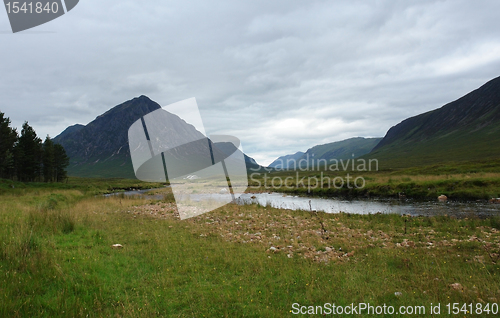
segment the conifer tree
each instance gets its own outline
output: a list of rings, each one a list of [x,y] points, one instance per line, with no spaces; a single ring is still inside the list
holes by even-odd
[[[42,143],[41,139],[36,134],[33,128],[26,121],[22,127],[21,134],[14,149],[14,160],[18,181],[35,181],[40,179],[41,175]]]
[[[13,152],[14,146],[18,138],[18,134],[15,128],[10,127],[11,122],[9,118],[4,116],[4,113],[0,112],[0,178],[13,178],[14,174],[14,163]]]
[[[59,144],[54,144],[54,170],[55,174],[53,179],[57,182],[61,182],[65,180],[67,176],[67,173],[66,168],[68,167],[69,163],[69,158],[66,153],[65,149]]]
[[[43,144],[43,152],[42,156],[43,172],[44,182],[51,182],[55,180],[56,174],[55,167],[54,144],[48,135]]]

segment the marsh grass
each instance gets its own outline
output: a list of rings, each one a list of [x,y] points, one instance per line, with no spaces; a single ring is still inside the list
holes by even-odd
[[[445,194],[449,199],[462,200],[485,200],[500,197],[500,172],[480,172],[449,174],[432,174],[436,171],[430,168],[431,174],[413,175],[408,169],[399,171],[345,172],[324,172],[318,175],[318,171],[280,171],[263,174],[256,173],[251,177],[249,192],[259,192],[274,191],[304,195],[355,197],[391,197],[396,198],[403,194],[406,198],[421,199],[436,199],[438,195]],[[356,177],[362,177],[365,182],[365,187],[356,187],[353,182]],[[287,176],[293,178],[282,184],[278,182],[272,183],[273,178],[277,180],[286,180]],[[348,173],[351,179],[349,188],[346,182]],[[341,178],[345,181],[342,187],[340,179],[335,178]]]

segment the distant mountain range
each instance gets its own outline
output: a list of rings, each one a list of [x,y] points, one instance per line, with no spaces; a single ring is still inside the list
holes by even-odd
[[[383,138],[367,138],[357,137],[341,141],[315,146],[309,149],[305,153],[301,152],[298,152],[292,155],[287,155],[278,158],[269,165],[269,167],[287,169],[292,168],[303,168],[306,166],[312,166],[312,163],[320,163],[329,162],[333,159],[341,160],[356,158],[369,153]]]
[[[278,158],[269,165],[269,167],[281,169],[288,169],[290,164],[293,168],[293,162],[297,162],[303,157],[305,153],[299,151],[294,154],[282,156]]]
[[[314,160],[348,159],[361,157],[377,159],[383,169],[408,167],[454,161],[482,160],[500,158],[500,76],[488,82],[479,88],[460,98],[437,109],[407,119],[390,129],[384,138],[353,138],[312,147],[305,152],[299,152],[277,158],[269,167],[288,169],[293,162],[310,166]],[[91,177],[114,177],[135,178],[128,145],[128,130],[131,124],[143,116],[160,108],[160,105],[145,96],[140,96],[112,108],[85,126],[79,124],[69,127],[53,140],[64,147],[70,158],[69,175]],[[170,137],[174,140],[181,135],[200,134],[195,128],[173,114],[168,125],[174,128]],[[218,151],[228,154],[236,150],[232,144],[217,143]],[[255,160],[245,155],[246,168],[260,168]]]
[[[133,123],[147,114],[161,108],[160,105],[145,96],[140,96],[116,106],[99,116],[95,120],[84,126],[79,124],[71,126],[54,138],[54,142],[59,143],[64,147],[70,159],[70,165],[68,169],[68,174],[73,176],[88,177],[108,177],[135,178],[128,143],[128,130]],[[204,136],[191,125],[175,115],[165,112],[164,119],[169,130],[164,133],[169,137],[164,141],[168,144],[179,144],[185,140],[192,140]],[[228,152],[237,150],[232,144],[217,143],[214,151]],[[260,167],[253,159],[245,155],[245,160],[248,168],[256,168]],[[193,154],[204,149],[188,149]]]
[[[397,168],[431,164],[443,162],[478,160],[500,158],[500,77],[497,77],[475,90],[458,99],[439,108],[407,119],[390,129],[382,140],[367,157],[379,159],[381,167],[388,168]]]
[[[378,159],[381,169],[394,169],[449,162],[500,159],[500,76],[464,96],[437,109],[406,119],[389,130],[383,139],[375,138],[368,139],[362,138],[354,138],[318,146],[309,149],[306,153],[298,152],[296,154],[279,157],[268,167],[281,168],[290,168],[286,162],[307,162],[311,166],[311,158],[320,159],[349,159],[352,155],[363,158]]]

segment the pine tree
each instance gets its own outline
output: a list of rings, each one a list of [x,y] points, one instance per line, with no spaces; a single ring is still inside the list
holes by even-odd
[[[54,145],[54,144],[48,135],[43,144],[43,152],[42,156],[43,172],[44,182],[50,182],[54,181],[56,176],[55,169]]]
[[[14,149],[14,160],[17,176],[19,181],[35,181],[41,177],[42,142],[32,127],[26,122],[22,125],[21,135]]]
[[[69,158],[66,153],[65,149],[59,144],[54,144],[54,173],[55,171],[54,179],[55,181],[60,182],[64,181],[66,179],[67,175],[66,169],[69,164]]]
[[[14,170],[13,149],[18,137],[16,129],[10,127],[10,118],[4,117],[4,113],[0,112],[0,178],[12,178],[14,174]]]

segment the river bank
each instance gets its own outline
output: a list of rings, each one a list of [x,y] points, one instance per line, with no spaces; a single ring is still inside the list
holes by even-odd
[[[422,200],[437,200],[438,196],[445,195],[449,200],[470,201],[481,200],[485,201],[500,197],[500,173],[494,172],[486,172],[455,174],[435,174],[425,175],[401,174],[401,172],[368,172],[352,174],[348,172],[342,173],[331,173],[308,171],[280,171],[265,173],[254,173],[250,179],[250,186],[248,192],[258,193],[271,191],[306,196],[353,198],[407,199]]]

